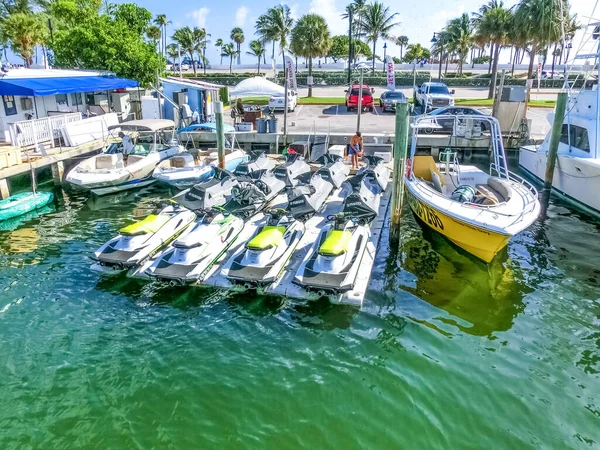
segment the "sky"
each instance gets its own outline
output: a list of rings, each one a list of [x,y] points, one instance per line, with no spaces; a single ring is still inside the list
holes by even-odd
[[[254,24],[259,16],[278,3],[271,0],[225,0],[206,2],[184,2],[180,1],[166,2],[162,0],[138,0],[134,2],[155,14],[164,13],[172,22],[167,31],[168,37],[172,36],[174,29],[183,26],[197,26],[206,28],[213,44],[219,37],[228,43],[231,29],[237,26],[243,28],[246,39],[242,47],[242,63],[251,64],[254,58],[246,54],[248,42],[254,38]],[[448,21],[465,13],[476,12],[485,0],[431,0],[424,2],[417,0],[407,0],[393,2],[386,0],[386,5],[390,6],[390,11],[398,13],[397,20],[400,24],[394,31],[394,35],[407,35],[410,43],[420,43],[429,48],[433,32],[438,31],[445,26]],[[288,0],[294,20],[309,12],[319,14],[325,18],[333,35],[347,33],[348,22],[340,17],[349,0]],[[586,23],[593,10],[595,0],[571,0],[571,11],[578,14],[579,20]],[[209,45],[206,57],[214,64],[220,61],[219,53],[214,45]],[[387,43],[387,54],[400,57],[400,49],[391,43]],[[383,56],[383,42],[378,42],[376,53]],[[515,5],[518,0],[505,0],[505,6]],[[504,59],[510,59],[507,51]],[[595,15],[600,16],[600,8]]]

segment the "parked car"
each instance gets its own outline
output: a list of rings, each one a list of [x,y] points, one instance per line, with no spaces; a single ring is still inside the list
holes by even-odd
[[[541,79],[564,79],[564,74],[554,71],[542,71],[540,77],[541,75]]]
[[[358,84],[353,84],[349,89],[345,90],[346,94],[346,105],[347,111],[358,110],[359,96],[360,90]],[[362,109],[364,110],[373,111],[374,107],[374,101],[373,94],[375,90],[366,85],[362,85]]]
[[[406,102],[406,96],[402,92],[398,91],[386,91],[380,95],[379,104],[383,112],[388,111],[396,111],[396,103],[401,102]]]
[[[182,62],[181,65],[181,71],[186,71],[190,69],[190,66],[187,64]],[[180,66],[179,63],[175,63],[174,65],[173,63],[172,70],[173,72],[177,72],[180,70]]]
[[[279,110],[283,110],[285,107],[284,99],[285,101],[285,94],[277,94],[270,97],[268,105],[269,109]],[[288,111],[293,112],[297,105],[297,94],[294,92],[288,92]]]
[[[481,116],[486,116],[487,114],[475,108],[469,107],[449,106],[447,107],[439,108],[432,111],[426,116],[433,118],[440,116],[457,115],[461,114],[474,117]],[[428,134],[436,133],[449,134],[453,134],[455,120],[451,118],[441,118],[435,120],[436,124],[441,126],[441,129],[435,128],[425,128],[423,131]],[[479,124],[483,132],[489,130],[489,124],[486,120],[479,121],[475,120],[475,124]]]
[[[426,82],[421,85],[414,88],[414,101],[415,107],[420,106],[423,114],[434,109],[447,106],[454,106],[454,101],[453,96],[454,90],[450,91],[444,83],[436,82]]]

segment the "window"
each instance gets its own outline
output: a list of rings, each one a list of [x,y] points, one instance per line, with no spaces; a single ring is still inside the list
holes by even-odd
[[[579,126],[574,125],[570,125],[570,130],[568,124],[563,124],[561,133],[560,142],[569,145],[569,135],[570,137],[570,146],[585,152],[590,152],[590,147],[587,129]]]
[[[2,96],[4,105],[5,115],[8,116],[17,114],[17,107],[14,98],[14,96],[10,96],[4,95],[6,96]]]
[[[83,93],[72,93],[71,96],[71,102],[73,106],[76,106],[83,105],[82,94]]]
[[[56,99],[57,105],[64,105],[68,106],[68,98],[66,94],[56,94]]]
[[[449,95],[449,91],[447,87],[443,86],[439,86],[433,85],[431,86],[429,86],[429,90],[428,93],[433,94],[444,94]]]

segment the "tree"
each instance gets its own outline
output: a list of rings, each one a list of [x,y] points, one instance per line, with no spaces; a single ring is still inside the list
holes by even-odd
[[[188,54],[190,59],[191,59],[193,71],[195,76],[197,74],[194,54],[198,49],[193,30],[189,27],[186,26],[175,30],[172,39],[179,44],[180,47],[183,52]]]
[[[179,54],[177,44],[173,43],[167,45],[166,49],[168,61],[175,61],[177,57],[178,59]]]
[[[262,41],[258,40],[252,40],[249,44],[250,51],[247,52],[248,55],[256,57],[258,60],[258,66],[257,73],[260,74],[260,69],[261,59],[265,53],[266,49]]]
[[[241,64],[241,44],[244,42],[245,38],[244,33],[242,29],[238,27],[234,27],[231,32],[230,37],[236,44],[237,48],[237,65]]]
[[[219,38],[218,38],[215,43],[215,46],[219,48],[221,57],[220,65],[222,65],[223,56],[222,55],[223,51],[223,47],[224,43],[223,39]]]
[[[229,70],[230,68],[230,73],[232,73],[232,68],[233,58],[238,55],[237,54],[237,50],[235,48],[233,43],[227,43],[229,44],[225,44],[224,43],[222,56],[229,57],[230,59]]]
[[[269,9],[265,15],[260,16],[256,24],[256,30],[258,34],[271,41],[279,41],[283,64],[285,67],[285,50],[287,46],[287,41],[293,26],[293,20],[290,15],[290,8],[286,5],[279,5]]]
[[[161,30],[158,26],[152,25],[154,26],[149,26],[146,31],[146,35],[151,41],[156,49],[160,52],[159,40],[161,39],[161,34],[162,36]]]
[[[162,52],[166,58],[167,55],[166,49],[167,45],[167,26],[173,22],[167,20],[166,14],[157,14],[155,19],[154,19],[153,23],[160,28],[162,35],[162,43],[161,54]]]
[[[306,14],[299,19],[292,31],[291,46],[291,51],[296,55],[308,58],[309,64],[309,77],[312,77],[313,58],[327,55],[331,45],[330,33],[326,22],[324,18],[315,14]],[[312,97],[312,85],[308,86],[308,97]]]
[[[488,98],[492,98],[495,90],[499,55],[501,47],[506,44],[512,24],[513,16],[511,10],[504,8],[503,3],[494,1],[495,5],[487,9],[476,22],[478,34],[490,42],[493,50],[492,59],[491,81],[488,96]]]
[[[373,55],[372,62],[372,71],[375,72],[375,64],[376,44],[379,39],[391,39],[391,32],[400,22],[393,22],[398,13],[391,14],[389,8],[377,1],[366,6],[364,12],[359,16],[358,23],[361,31],[365,36],[368,42],[372,43],[372,51]]]
[[[111,5],[104,13],[100,13],[100,3],[93,1],[71,0],[56,0],[48,4],[48,9],[53,25],[53,38],[46,43],[52,51],[55,68],[70,68],[77,67],[82,69],[103,70],[113,72],[118,76],[134,79],[147,86],[155,80],[157,72],[162,73],[165,68],[165,59],[157,53],[153,45],[145,40],[146,31],[150,24],[153,15],[147,10],[132,4]],[[47,29],[45,20],[41,29]]]
[[[202,60],[203,70],[204,74],[206,74],[206,67],[207,63],[206,54],[206,48],[210,41],[206,39],[211,35],[207,33],[205,28],[200,28],[196,27],[192,30],[193,40],[193,45],[201,60]]]
[[[421,44],[409,44],[403,60],[406,63],[412,63],[416,61],[418,63],[422,62],[431,58],[431,54],[429,49],[422,47]]]
[[[450,21],[445,30],[447,34],[448,40],[446,44],[447,49],[450,53],[454,53],[458,56],[459,64],[458,74],[462,75],[464,63],[471,47],[472,43],[473,26],[468,14],[464,13],[459,17]]]
[[[349,39],[347,35],[339,35],[331,37],[331,46],[327,56],[333,59],[337,62],[338,59],[344,59],[348,57],[349,51]],[[354,41],[355,51],[355,56],[363,56],[370,59],[372,55],[371,51],[368,45],[362,41]]]
[[[403,53],[404,47],[408,46],[409,39],[408,41],[408,37],[403,35],[404,36],[400,36],[395,39],[395,44],[400,47],[400,61],[403,57]]]
[[[26,67],[30,67],[33,62],[33,57],[36,45],[44,44],[47,37],[46,32],[46,27],[42,15],[38,13],[37,14],[20,12],[16,12],[8,15],[2,22],[2,30],[3,40],[8,43],[10,49],[24,60]]]

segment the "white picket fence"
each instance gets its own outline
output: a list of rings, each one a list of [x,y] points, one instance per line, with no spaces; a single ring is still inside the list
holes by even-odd
[[[65,124],[75,122],[82,120],[82,115],[79,111],[75,113],[67,113],[44,118],[22,121],[11,124],[9,129],[10,135],[11,145],[15,146],[24,147],[33,146],[37,148],[38,144],[45,143],[49,143],[51,147],[54,147],[54,140],[61,137],[61,129]]]

